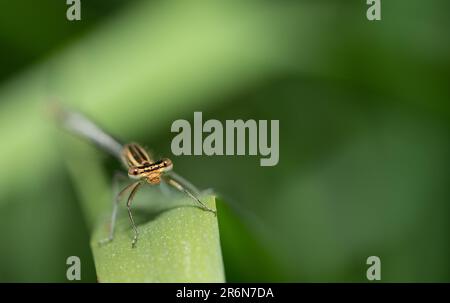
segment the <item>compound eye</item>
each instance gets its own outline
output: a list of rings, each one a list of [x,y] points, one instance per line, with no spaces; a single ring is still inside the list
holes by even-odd
[[[139,170],[136,168],[130,168],[129,173],[129,175],[136,176],[139,174]]]

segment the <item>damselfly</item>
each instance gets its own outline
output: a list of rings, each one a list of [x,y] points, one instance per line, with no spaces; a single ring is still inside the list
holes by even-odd
[[[136,143],[123,144],[103,130],[81,114],[64,109],[59,106],[55,106],[54,111],[58,120],[65,128],[78,135],[90,141],[119,160],[127,171],[127,176],[135,181],[128,185],[113,196],[113,207],[110,225],[109,237],[100,243],[107,243],[113,240],[118,208],[121,198],[128,192],[127,204],[126,204],[130,221],[134,232],[134,237],[132,241],[132,248],[136,245],[139,233],[132,214],[131,207],[134,196],[140,187],[145,184],[157,185],[164,182],[189,196],[205,210],[212,212],[216,215],[216,212],[205,205],[198,197],[198,191],[194,186],[172,171],[173,165],[172,161],[167,158],[155,161],[143,147]],[[115,174],[113,181],[113,186],[116,187],[117,181],[119,175]]]

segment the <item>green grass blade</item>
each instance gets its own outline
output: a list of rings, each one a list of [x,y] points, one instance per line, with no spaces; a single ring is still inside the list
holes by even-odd
[[[128,218],[124,217],[120,220],[114,241],[105,245],[99,245],[98,242],[107,236],[105,225],[100,225],[95,229],[91,244],[99,282],[224,282],[224,275],[217,220],[214,214],[191,205],[191,201],[179,198],[167,202],[171,204],[183,202],[182,206],[159,211],[149,211],[143,214],[137,211],[135,215],[140,223],[138,227],[139,233],[139,239],[135,248],[131,248],[131,240],[133,235]],[[210,196],[202,198],[209,206],[215,208],[215,196]]]

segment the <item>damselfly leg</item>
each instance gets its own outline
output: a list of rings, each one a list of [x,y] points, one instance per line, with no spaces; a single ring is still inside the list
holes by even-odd
[[[131,208],[131,204],[136,193],[138,189],[142,184],[142,181],[137,181],[132,189],[127,201],[127,206],[129,217],[130,220],[134,231],[134,237],[132,241],[132,247],[134,248],[137,242],[139,233],[138,232],[137,228],[132,215]]]
[[[185,193],[187,195],[202,206],[203,209],[211,212],[215,214],[216,216],[216,211],[210,208],[205,204],[193,193],[189,190],[188,191],[187,186],[184,186],[181,182],[176,180],[172,177],[168,175],[163,175],[162,178],[167,183],[181,192]]]
[[[133,191],[139,186],[141,182],[139,181],[128,185],[119,192],[116,190],[114,190],[113,199],[113,206],[110,223],[109,230],[109,237],[101,241],[98,243],[102,245],[111,242],[114,238],[115,229],[115,225],[117,220],[117,216],[118,208],[120,202],[125,193],[131,190],[128,200],[129,201],[132,194],[134,195]],[[125,178],[124,174],[116,173],[113,179],[113,188],[117,190],[119,178]],[[133,219],[131,223],[134,223]]]
[[[139,233],[133,217],[132,212],[131,206],[135,195],[139,188],[144,184],[145,180],[140,180],[128,185],[119,192],[114,195],[113,207],[110,224],[109,234],[108,238],[103,240],[98,243],[102,245],[110,242],[114,239],[115,225],[117,220],[117,216],[118,206],[123,196],[126,192],[130,191],[128,197],[126,207],[127,205],[128,215],[134,232],[134,236],[132,242],[132,247],[135,247],[138,239]],[[216,211],[210,208],[205,204],[197,197],[195,193],[191,192],[187,187],[183,185],[181,181],[175,179],[167,175],[163,175],[162,180],[179,191],[186,194],[195,201],[200,204],[202,209],[212,212],[216,215]],[[116,173],[114,177],[113,186],[117,189],[118,179],[125,177],[123,174]]]

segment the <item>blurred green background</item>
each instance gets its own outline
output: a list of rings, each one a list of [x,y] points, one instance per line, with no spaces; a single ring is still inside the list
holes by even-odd
[[[366,258],[373,255],[381,257],[382,281],[450,281],[449,130],[450,118],[450,2],[445,0],[420,1],[416,0],[382,1],[382,22],[367,22],[365,1],[82,1],[82,21],[67,22],[65,0],[15,1],[0,0],[0,7],[0,245],[0,281],[66,281],[66,257],[76,255],[82,259],[82,280],[96,282],[95,271],[90,250],[88,225],[80,201],[83,195],[74,183],[63,151],[67,151],[60,134],[46,114],[46,104],[54,98],[89,115],[118,137],[143,143],[153,150],[174,160],[176,170],[201,188],[212,188],[220,194],[219,223],[227,281],[279,281],[324,282],[366,281]],[[176,119],[193,120],[193,111],[203,111],[203,119],[246,119],[280,120],[280,163],[274,167],[259,167],[259,156],[172,156],[170,125]],[[99,156],[104,168],[101,174],[107,182],[115,164],[110,158]]]

